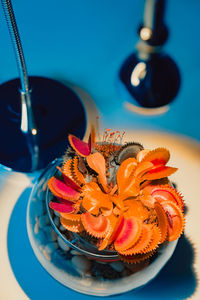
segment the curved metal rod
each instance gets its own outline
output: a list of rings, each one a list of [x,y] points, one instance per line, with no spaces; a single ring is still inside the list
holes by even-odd
[[[23,92],[31,90],[29,88],[29,82],[27,74],[27,70],[24,56],[20,38],[18,30],[14,13],[12,5],[10,0],[1,0],[8,28],[14,49],[15,54],[21,82],[21,89]]]
[[[10,0],[1,0],[2,5],[7,24],[15,54],[18,68],[19,72],[19,76],[21,84],[19,91],[21,98],[21,127],[20,125],[21,130],[26,136],[28,146],[32,159],[32,171],[36,170],[38,165],[39,153],[39,148],[36,142],[36,136],[38,131],[37,130],[33,113],[31,99],[31,91],[29,86],[29,82],[26,65],[20,38],[13,9],[12,4]]]

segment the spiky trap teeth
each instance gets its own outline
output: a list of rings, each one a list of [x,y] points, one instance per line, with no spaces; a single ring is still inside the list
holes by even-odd
[[[122,144],[123,133],[106,129],[103,136],[103,141],[96,142],[94,128],[92,128],[91,135],[86,143],[74,136],[70,135],[69,140],[70,146],[63,158],[62,168],[58,168],[62,178],[51,177],[48,182],[48,186],[55,198],[50,203],[50,208],[60,213],[61,224],[68,230],[76,233],[93,241],[100,251],[107,249],[117,251],[122,260],[129,263],[140,263],[149,260],[159,249],[162,244],[175,240],[182,234],[185,222],[184,217],[184,204],[182,195],[169,185],[168,177],[178,169],[166,165],[170,157],[169,151],[163,147],[152,150],[145,149],[141,144],[133,142]]]

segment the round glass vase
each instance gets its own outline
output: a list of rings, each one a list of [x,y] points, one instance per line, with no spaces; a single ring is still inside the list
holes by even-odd
[[[44,268],[49,273],[57,280],[64,285],[79,292],[90,295],[105,296],[118,294],[138,288],[144,285],[153,279],[165,265],[172,255],[178,242],[176,241],[168,243],[161,246],[155,256],[150,262],[143,262],[139,264],[128,264],[120,261],[116,252],[107,250],[102,251],[98,251],[97,247],[79,235],[68,231],[60,224],[59,215],[49,208],[49,203],[53,196],[48,187],[48,180],[58,172],[57,167],[62,164],[62,159],[57,159],[50,163],[38,179],[33,188],[29,201],[27,211],[27,227],[29,239],[34,252],[37,258]]]

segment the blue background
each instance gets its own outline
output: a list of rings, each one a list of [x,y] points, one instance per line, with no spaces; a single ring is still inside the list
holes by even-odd
[[[199,16],[200,6],[200,0],[185,0],[167,1],[166,22],[170,30],[170,36],[164,50],[176,61],[180,69],[182,77],[182,84],[180,92],[168,113],[160,116],[148,117],[131,113],[123,108],[123,100],[116,89],[116,80],[119,69],[125,58],[132,52],[138,39],[136,30],[142,17],[144,1],[140,0],[61,0],[57,1],[49,0],[17,0],[12,0],[19,29],[22,39],[29,75],[43,75],[54,79],[67,80],[81,87],[90,94],[100,110],[102,123],[106,126],[113,127],[136,128],[144,128],[169,131],[187,135],[199,140],[200,136],[199,123],[200,105],[199,96],[200,78],[199,74],[200,66],[200,59],[199,55],[200,47],[200,20]],[[0,83],[18,76],[17,69],[5,21],[0,10],[1,19],[0,28],[1,43],[0,52]]]
[[[138,40],[136,30],[142,16],[144,1],[140,0],[62,0],[58,1],[46,0],[12,0],[24,49],[29,75],[39,75],[63,81],[68,81],[81,87],[89,93],[98,107],[103,126],[114,128],[135,128],[163,130],[188,136],[195,139],[200,140],[199,120],[200,108],[199,90],[200,86],[200,58],[199,54],[200,50],[200,0],[194,0],[169,0],[167,4],[166,22],[170,30],[170,37],[164,49],[177,63],[181,71],[182,81],[181,89],[171,108],[165,115],[157,116],[143,116],[132,113],[124,109],[123,104],[124,100],[119,94],[116,87],[117,76],[120,66],[128,55],[134,51],[135,44]],[[28,241],[25,225],[26,200],[28,195],[22,195],[13,212],[9,229],[8,247],[13,250],[16,245],[15,253],[20,257],[24,256],[23,264],[17,259],[13,260],[10,252],[11,261],[15,274],[21,285],[31,299],[43,299],[44,295],[50,299],[63,296],[81,299],[92,299],[91,297],[78,294],[63,287],[54,280],[45,272],[37,261],[33,254]],[[178,257],[177,253],[174,259],[151,285],[136,293],[130,293],[118,297],[120,299],[183,299],[192,294],[195,288],[195,277],[193,272],[190,268],[191,262],[185,263],[186,267],[181,270],[182,261],[178,261],[175,269],[173,266]],[[1,38],[0,57],[0,83],[17,77],[18,73],[8,32],[1,6],[0,9],[0,34]],[[180,253],[183,244],[190,258],[191,250],[188,240],[182,238],[178,248]],[[15,239],[17,230],[24,235],[24,243],[22,249]],[[31,272],[33,280],[27,276]],[[17,217],[21,213],[20,221]]]

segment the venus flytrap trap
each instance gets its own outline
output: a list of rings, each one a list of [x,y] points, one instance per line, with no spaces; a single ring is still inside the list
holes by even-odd
[[[170,184],[168,177],[178,169],[166,165],[170,158],[170,152],[164,148],[159,148],[152,150],[144,149],[141,144],[132,142],[122,145],[123,132],[120,136],[120,131],[105,130],[102,141],[96,142],[94,129],[93,127],[87,143],[72,135],[69,135],[70,147],[64,156],[62,168],[58,168],[61,176],[51,177],[48,182],[49,188],[55,197],[49,204],[50,208],[60,213],[60,221],[63,227],[89,240],[97,247],[99,251],[108,250],[118,254],[120,260],[130,263],[137,263],[146,261],[156,253],[160,246],[164,243],[173,241],[179,238],[184,228],[184,205],[182,197]]]

